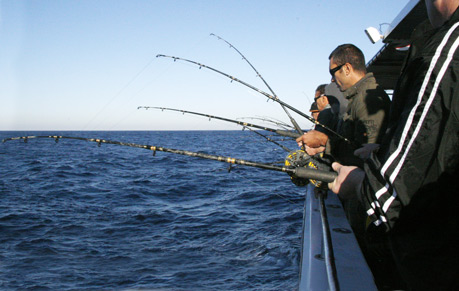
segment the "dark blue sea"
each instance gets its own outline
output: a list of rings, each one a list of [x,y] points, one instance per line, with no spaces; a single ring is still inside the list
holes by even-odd
[[[113,145],[74,140],[30,139],[27,143],[20,141],[9,141],[0,145],[0,290],[295,290],[298,284],[302,221],[305,189],[293,185],[285,173],[235,165],[229,173],[227,163],[161,152],[154,156],[150,150]],[[288,152],[249,131],[162,131],[86,132],[0,132],[0,139],[14,136],[47,134],[96,138],[174,148],[245,159],[266,163],[283,161]],[[288,141],[282,143],[296,151],[296,142]]]

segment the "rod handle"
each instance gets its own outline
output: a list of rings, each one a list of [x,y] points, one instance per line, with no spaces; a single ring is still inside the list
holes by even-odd
[[[301,167],[299,167],[295,169],[295,173],[294,174],[299,178],[309,179],[316,180],[329,183],[334,181],[337,176],[337,173],[335,172],[318,170],[309,168]]]

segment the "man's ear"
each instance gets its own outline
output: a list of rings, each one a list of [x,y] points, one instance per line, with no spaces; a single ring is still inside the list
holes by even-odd
[[[343,70],[347,77],[348,76],[354,71],[354,70],[351,64],[350,63],[346,63],[343,67]]]

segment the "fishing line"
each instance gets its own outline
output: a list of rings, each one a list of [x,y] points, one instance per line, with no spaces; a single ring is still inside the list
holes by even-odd
[[[303,91],[302,93],[305,95],[309,103],[312,104],[313,102],[312,103],[308,95]]]
[[[92,122],[112,103],[121,93],[141,75],[150,65],[155,59],[156,58],[152,58],[137,74],[120,89],[102,108],[99,112],[97,112],[93,118],[83,127],[83,130],[85,130],[89,125]]]
[[[133,78],[124,85],[99,111],[94,115],[92,119],[90,119],[83,128],[84,131],[93,121],[97,119],[101,113],[105,111],[121,94],[124,91],[146,70],[153,62],[156,58],[155,56],[135,74]],[[131,100],[135,97],[141,92],[155,81],[160,76],[164,75],[173,65],[169,65],[165,70],[161,72],[142,88],[138,90],[135,94],[131,96]],[[190,47],[190,51],[196,50],[196,47],[206,39],[206,37],[204,37],[197,41],[194,45]],[[100,121],[97,125],[92,128],[96,129],[101,125],[103,121]],[[117,125],[125,118],[122,118],[121,121],[118,121],[115,126],[113,126],[109,129],[111,129]]]
[[[108,129],[109,130],[111,130],[130,117],[138,110],[135,109],[133,110],[132,110],[125,115],[123,116],[125,117],[120,118],[118,122],[117,122]]]

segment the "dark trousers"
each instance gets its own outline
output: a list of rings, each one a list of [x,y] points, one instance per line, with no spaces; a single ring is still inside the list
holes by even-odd
[[[410,290],[459,290],[459,171],[451,175],[444,174],[435,182],[427,185],[420,189],[403,208],[389,236],[391,250],[400,273]]]

